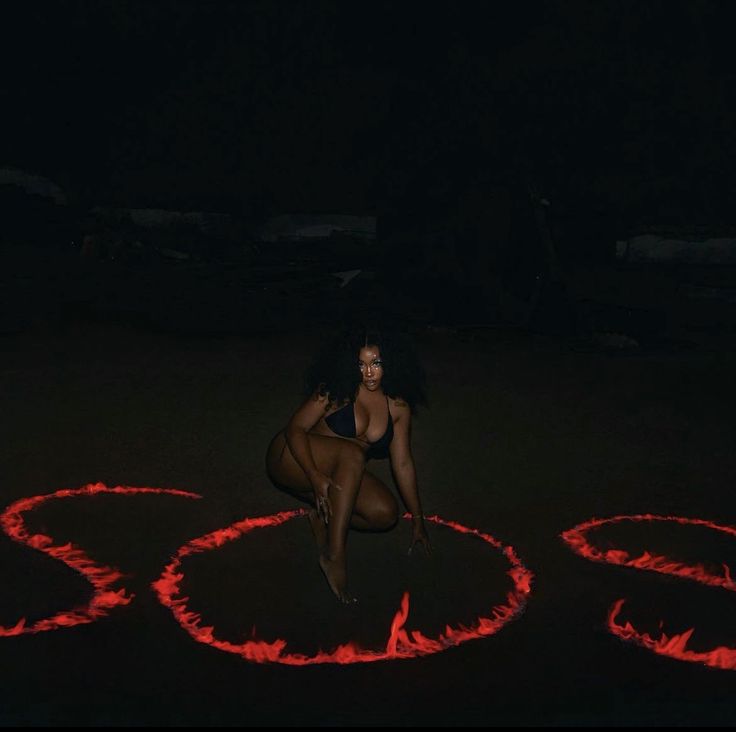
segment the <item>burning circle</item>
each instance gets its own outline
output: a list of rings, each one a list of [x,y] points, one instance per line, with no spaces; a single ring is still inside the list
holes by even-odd
[[[604,551],[597,548],[588,541],[586,533],[601,526],[623,522],[672,522],[684,525],[700,526],[736,537],[736,528],[716,524],[707,520],[647,514],[616,516],[606,519],[592,519],[562,533],[561,537],[575,553],[589,560],[661,573],[686,579],[705,585],[736,591],[736,583],[732,580],[730,568],[723,563],[723,574],[715,574],[699,564],[691,565],[645,551],[640,557],[632,558],[625,550],[615,549]],[[607,624],[609,631],[623,640],[634,642],[658,654],[685,661],[701,663],[715,668],[736,670],[736,648],[721,646],[702,652],[695,651],[687,647],[695,628],[668,637],[664,632],[657,639],[645,632],[640,632],[628,621],[622,625],[617,620],[625,600],[619,598],[608,611]]]
[[[70,543],[56,546],[52,537],[42,534],[30,534],[25,524],[23,514],[34,510],[47,501],[77,497],[105,494],[134,495],[147,494],[165,494],[191,498],[201,498],[196,494],[174,489],[117,486],[110,489],[101,483],[87,485],[79,489],[65,489],[49,494],[19,499],[6,508],[0,516],[0,524],[5,534],[15,541],[42,552],[62,562],[83,576],[92,586],[94,590],[92,597],[86,606],[72,608],[28,625],[25,618],[21,618],[13,627],[0,627],[0,637],[55,630],[93,622],[108,615],[114,607],[128,605],[135,596],[127,592],[125,588],[112,589],[123,576],[119,570],[95,562],[80,548]]]
[[[392,621],[386,646],[380,650],[366,650],[351,641],[328,652],[321,651],[312,656],[287,651],[287,640],[279,639],[272,641],[254,639],[238,644],[219,639],[213,626],[203,626],[200,614],[188,607],[189,598],[180,596],[180,586],[183,579],[182,560],[190,555],[216,549],[255,529],[278,526],[296,517],[305,515],[306,511],[300,509],[257,518],[248,518],[190,541],[179,549],[156,582],[152,585],[163,605],[169,608],[179,624],[194,640],[258,663],[276,663],[299,666],[328,663],[349,664],[412,658],[437,653],[470,640],[492,635],[522,613],[531,590],[533,575],[522,563],[511,546],[505,546],[491,535],[436,516],[424,517],[428,521],[476,537],[501,551],[512,567],[507,573],[513,581],[513,587],[507,594],[505,603],[491,608],[488,617],[479,617],[472,626],[446,627],[444,632],[435,638],[427,637],[418,630],[406,631],[405,626],[409,612],[409,592],[404,593],[399,608]]]

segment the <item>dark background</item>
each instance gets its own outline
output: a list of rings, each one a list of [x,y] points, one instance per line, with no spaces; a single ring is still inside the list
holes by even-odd
[[[259,217],[270,211],[382,212],[393,207],[444,201],[511,173],[529,175],[551,199],[582,216],[690,218],[712,222],[732,221],[733,167],[736,144],[731,123],[734,68],[730,51],[730,4],[715,2],[523,2],[496,8],[483,3],[450,4],[302,2],[115,2],[16,3],[5,16],[3,52],[6,71],[2,91],[5,160],[50,176],[84,201],[240,212]]]

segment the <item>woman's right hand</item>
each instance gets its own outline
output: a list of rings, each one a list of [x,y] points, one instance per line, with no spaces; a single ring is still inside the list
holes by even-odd
[[[315,472],[308,476],[314,492],[315,500],[315,506],[319,517],[327,524],[332,515],[332,507],[329,492],[330,486],[334,486],[335,490],[341,490],[341,487],[328,476],[316,470]]]

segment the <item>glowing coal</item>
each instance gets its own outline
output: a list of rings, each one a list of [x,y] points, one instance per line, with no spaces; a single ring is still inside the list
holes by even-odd
[[[576,554],[593,561],[640,569],[678,577],[706,585],[736,591],[736,585],[732,579],[730,566],[722,564],[723,574],[715,574],[700,564],[689,564],[649,552],[633,558],[625,551],[620,549],[600,550],[587,540],[587,532],[605,525],[623,522],[673,522],[681,525],[700,526],[736,537],[736,528],[719,525],[707,520],[647,514],[616,516],[606,519],[592,519],[564,532],[561,537]],[[623,640],[634,642],[658,654],[684,661],[701,663],[715,668],[736,670],[736,648],[721,646],[701,652],[690,649],[688,645],[695,628],[668,637],[664,632],[657,638],[638,630],[628,621],[621,625],[618,619],[625,600],[619,598],[609,610],[607,624],[609,631]]]
[[[504,603],[491,608],[487,617],[480,617],[470,626],[459,625],[455,627],[448,624],[439,637],[428,637],[418,630],[409,631],[405,628],[409,615],[409,593],[405,592],[388,631],[388,638],[384,648],[375,650],[363,649],[353,642],[348,642],[328,652],[320,651],[313,656],[288,651],[286,639],[278,639],[269,641],[255,638],[242,643],[232,643],[217,637],[214,627],[204,624],[200,614],[189,608],[189,597],[181,597],[181,584],[184,577],[182,562],[187,556],[215,549],[255,529],[278,526],[294,518],[306,514],[305,510],[295,510],[257,518],[248,518],[193,540],[181,547],[164,570],[160,578],[152,585],[163,605],[169,608],[177,621],[194,640],[257,663],[276,663],[299,666],[325,663],[348,664],[412,658],[437,653],[470,640],[493,635],[524,611],[534,575],[521,562],[512,547],[506,546],[490,535],[435,516],[426,517],[426,520],[478,538],[503,553],[512,567],[508,572],[513,584]]]

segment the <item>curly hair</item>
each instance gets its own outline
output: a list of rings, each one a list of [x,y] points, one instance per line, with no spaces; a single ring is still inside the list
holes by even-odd
[[[341,404],[348,400],[354,402],[362,379],[358,366],[358,355],[361,348],[368,346],[378,346],[384,363],[383,392],[392,399],[401,399],[409,405],[413,414],[418,406],[427,404],[425,372],[408,337],[396,328],[368,326],[359,324],[343,328],[337,335],[330,338],[319,351],[305,375],[305,395],[317,394],[328,397],[330,403]]]

